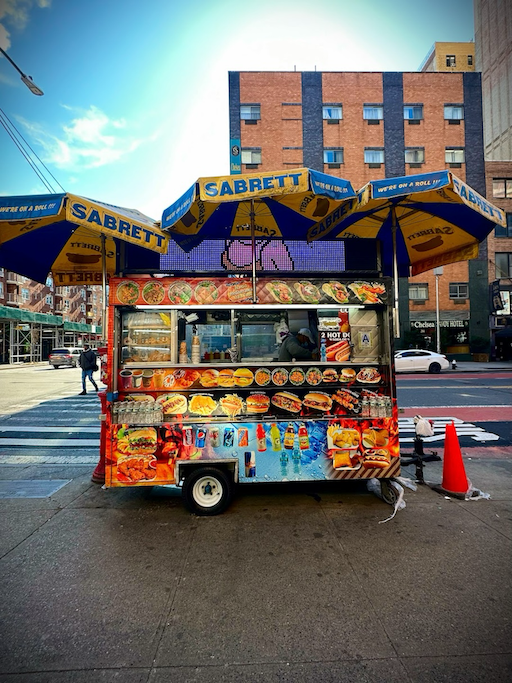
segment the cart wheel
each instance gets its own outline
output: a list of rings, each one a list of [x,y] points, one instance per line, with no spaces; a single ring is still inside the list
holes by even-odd
[[[382,497],[385,502],[389,504],[394,506],[397,500],[398,495],[396,489],[392,485],[390,481],[384,479],[380,481]]]
[[[185,478],[183,486],[183,496],[185,504],[192,513],[202,516],[210,516],[218,514],[224,511],[231,501],[233,493],[233,483],[229,476],[222,470],[212,467],[204,467],[195,470]]]

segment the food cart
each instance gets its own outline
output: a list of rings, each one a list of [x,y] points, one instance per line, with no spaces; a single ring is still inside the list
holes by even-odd
[[[288,276],[255,278],[246,277],[163,277],[139,276],[110,279],[109,329],[111,333],[106,380],[108,384],[106,424],[106,487],[182,485],[184,502],[197,515],[216,515],[228,506],[236,483],[379,479],[385,499],[393,501],[394,491],[388,480],[400,473],[399,443],[392,343],[391,280],[386,278],[340,279],[333,275],[302,279]],[[317,341],[313,360],[278,361],[279,349],[284,334],[309,327]]]

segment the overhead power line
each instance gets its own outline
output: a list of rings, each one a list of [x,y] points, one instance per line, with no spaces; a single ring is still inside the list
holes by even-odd
[[[57,194],[58,190],[53,187],[50,177],[64,193],[66,191],[33,149],[4,111],[0,107],[0,122],[18,149],[32,169],[51,194]]]

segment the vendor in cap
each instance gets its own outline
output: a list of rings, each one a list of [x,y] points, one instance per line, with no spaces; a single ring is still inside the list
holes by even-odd
[[[308,328],[302,328],[295,334],[289,333],[284,339],[280,348],[278,357],[279,361],[306,360],[310,360],[317,357],[317,351],[310,351],[310,344],[313,348],[317,347],[311,332]]]

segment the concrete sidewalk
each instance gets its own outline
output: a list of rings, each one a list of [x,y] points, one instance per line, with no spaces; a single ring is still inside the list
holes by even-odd
[[[90,483],[90,468],[66,466],[0,466],[1,485],[21,479],[26,495],[0,501],[1,526],[0,681],[26,683],[129,683],[278,682],[388,683],[475,682],[500,683],[512,679],[512,461],[465,459],[466,471],[474,486],[492,495],[491,500],[465,501],[447,499],[426,487],[406,492],[407,507],[385,524],[378,523],[390,515],[392,509],[358,482],[245,486],[225,515],[200,519],[187,513],[175,489],[103,489]],[[26,498],[31,480],[69,482],[49,497]],[[440,483],[442,463],[428,463],[425,478]]]

